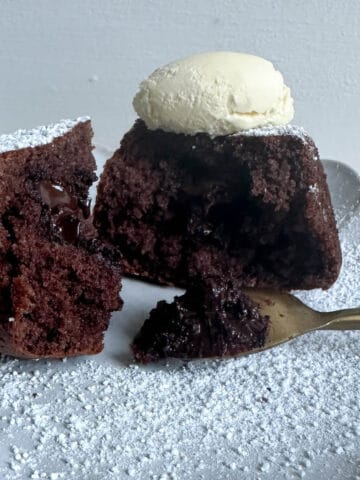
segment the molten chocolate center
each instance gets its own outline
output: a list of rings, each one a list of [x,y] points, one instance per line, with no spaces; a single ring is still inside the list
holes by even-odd
[[[49,181],[44,181],[40,183],[40,191],[43,202],[47,204],[49,207],[54,220],[54,223],[59,230],[62,236],[65,241],[74,244],[77,242],[79,235],[80,223],[90,217],[90,201],[88,205],[84,204],[75,197],[69,194],[62,186],[53,184]]]

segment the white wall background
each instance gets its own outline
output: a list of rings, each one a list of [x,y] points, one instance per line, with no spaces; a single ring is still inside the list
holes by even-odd
[[[114,148],[122,135],[131,125],[135,117],[130,103],[140,81],[158,66],[176,58],[197,52],[222,49],[243,51],[260,55],[273,61],[282,72],[293,93],[296,111],[295,123],[302,125],[311,133],[320,148],[321,157],[341,160],[360,170],[359,136],[360,128],[360,0],[141,0],[0,0],[0,132],[9,132],[20,127],[30,127],[81,114],[90,114],[93,118],[96,144]]]

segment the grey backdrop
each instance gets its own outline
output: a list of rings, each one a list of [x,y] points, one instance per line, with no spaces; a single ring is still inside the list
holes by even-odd
[[[322,157],[334,158],[345,162],[360,170],[358,139],[360,127],[359,92],[360,84],[360,0],[317,0],[307,1],[255,0],[250,1],[214,0],[0,0],[0,132],[9,132],[20,127],[28,127],[89,113],[93,118],[96,144],[112,148],[117,145],[122,135],[130,126],[135,118],[131,102],[139,82],[155,68],[171,60],[194,52],[221,49],[245,51],[263,56],[271,60],[279,67],[294,92],[296,115],[293,122],[304,126],[317,142]]]

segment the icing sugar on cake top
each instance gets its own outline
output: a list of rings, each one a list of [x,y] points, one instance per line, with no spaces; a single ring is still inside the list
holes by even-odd
[[[72,130],[77,124],[88,121],[90,118],[86,116],[82,117],[79,117],[73,120],[69,119],[62,120],[55,124],[51,124],[47,126],[40,126],[29,130],[21,129],[11,134],[6,134],[0,135],[0,154],[6,152],[44,145],[51,143],[55,138],[60,137]]]
[[[231,136],[261,137],[274,136],[294,136],[298,138],[305,144],[309,144],[309,139],[311,138],[303,127],[295,125],[290,124],[286,125],[268,125],[247,130],[240,131],[233,134]],[[314,153],[313,158],[315,161],[319,159],[318,153],[315,150]]]
[[[305,140],[308,136],[304,128],[296,125],[289,124],[287,125],[269,125],[240,131],[233,134],[233,136],[240,136],[238,135],[247,136],[272,136],[293,135]]]

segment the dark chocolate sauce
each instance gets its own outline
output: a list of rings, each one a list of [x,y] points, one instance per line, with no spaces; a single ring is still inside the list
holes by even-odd
[[[89,218],[90,214],[90,203],[87,205],[78,200],[77,198],[69,194],[62,186],[54,184],[49,181],[44,181],[40,183],[40,191],[43,202],[49,206],[53,217],[55,226],[58,228],[62,236],[65,241],[74,244],[77,242],[79,235],[79,231],[81,222]]]
[[[11,299],[10,289],[8,288],[2,288],[4,289],[0,289],[0,323],[7,323],[12,316]]]

